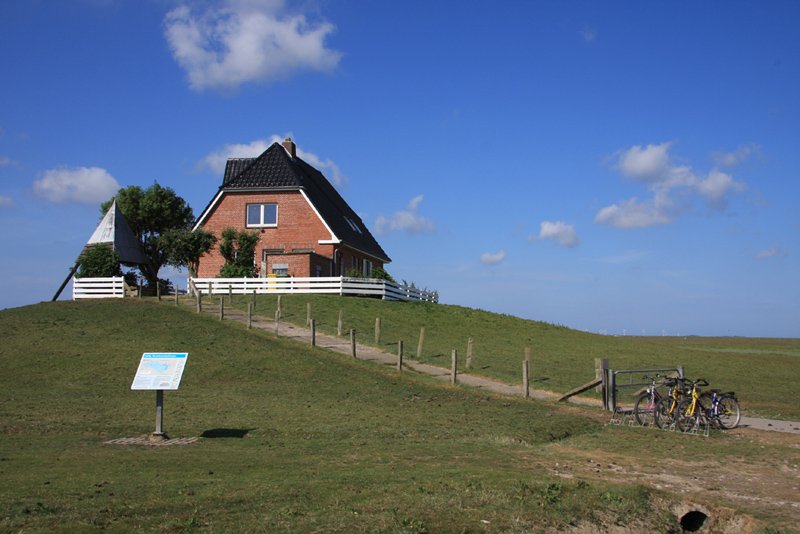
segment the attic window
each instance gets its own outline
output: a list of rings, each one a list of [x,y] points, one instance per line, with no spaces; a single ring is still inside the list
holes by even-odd
[[[246,209],[246,227],[277,227],[277,204],[247,204]]]
[[[360,234],[362,233],[362,231],[358,225],[358,224],[353,221],[353,220],[346,216],[343,216],[345,220],[352,229]]]

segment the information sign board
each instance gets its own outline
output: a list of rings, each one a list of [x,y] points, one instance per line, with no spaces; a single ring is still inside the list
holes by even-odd
[[[177,390],[179,386],[189,353],[144,353],[141,360],[131,387],[132,390]]]

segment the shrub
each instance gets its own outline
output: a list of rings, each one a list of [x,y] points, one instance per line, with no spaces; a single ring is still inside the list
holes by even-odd
[[[113,249],[111,245],[103,244],[98,244],[86,248],[81,255],[79,259],[79,267],[76,278],[97,278],[117,276],[121,276],[121,272],[119,256]]]

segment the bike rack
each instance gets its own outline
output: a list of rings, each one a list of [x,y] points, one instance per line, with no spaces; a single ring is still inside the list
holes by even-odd
[[[625,411],[618,405],[618,390],[621,389],[643,388],[651,385],[651,382],[633,382],[634,375],[672,372],[679,378],[685,378],[683,365],[671,368],[644,369],[622,370],[618,370],[608,369],[606,382],[608,390],[607,394],[608,402],[608,409],[613,414],[619,411]],[[629,381],[619,380],[625,378],[626,376]],[[632,407],[626,410],[632,413]]]

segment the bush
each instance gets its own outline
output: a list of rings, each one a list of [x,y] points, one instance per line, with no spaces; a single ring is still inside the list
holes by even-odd
[[[371,278],[380,279],[395,283],[395,279],[385,270],[379,267],[372,270]]]
[[[119,256],[110,245],[102,244],[98,244],[86,248],[79,258],[79,267],[76,278],[99,278],[117,276],[121,276],[121,272]]]

